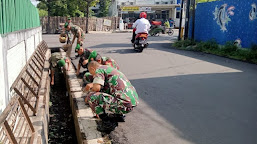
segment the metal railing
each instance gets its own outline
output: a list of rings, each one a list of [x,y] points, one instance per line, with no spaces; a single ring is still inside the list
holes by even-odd
[[[13,97],[11,99],[9,103],[3,112],[0,116],[0,143],[14,143],[12,144],[21,143],[32,143],[34,138],[35,130],[32,123],[30,116],[34,117],[37,113],[39,98],[39,94],[41,86],[40,83],[42,74],[44,70],[44,65],[46,57],[45,57],[48,47],[44,41],[39,44],[37,48],[20,73],[11,87],[11,92]]]

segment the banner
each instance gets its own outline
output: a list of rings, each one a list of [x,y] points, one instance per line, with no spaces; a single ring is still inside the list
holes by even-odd
[[[121,8],[121,11],[139,11],[139,7],[135,6],[125,6]]]

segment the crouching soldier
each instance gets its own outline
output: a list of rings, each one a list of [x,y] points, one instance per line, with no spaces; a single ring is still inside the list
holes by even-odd
[[[79,75],[80,73],[80,69],[81,67],[86,68],[87,68],[88,63],[88,59],[92,51],[93,50],[87,49],[85,47],[85,49],[78,44],[77,45],[75,49],[75,53],[76,51],[80,57],[79,64],[78,62],[77,70],[76,74]]]
[[[68,71],[69,71],[70,65],[70,60],[68,58],[62,57],[61,53],[57,52],[56,53],[52,53],[52,54],[49,60],[50,64],[51,74],[51,85],[54,85],[54,74],[58,72],[59,72],[59,70],[65,66],[67,62],[68,65],[66,69]]]
[[[102,65],[107,65],[112,67],[118,70],[119,70],[119,67],[115,60],[109,57],[103,57],[100,55],[95,51],[91,52],[91,53],[88,58],[88,62],[93,61],[95,61]],[[93,76],[88,72],[84,75],[83,79],[86,84],[94,82],[93,81]]]
[[[101,131],[109,132],[115,129],[121,117],[123,119],[123,115],[128,113],[132,111],[134,107],[138,106],[138,95],[135,89],[125,75],[118,70],[112,67],[106,65],[102,65],[95,61],[91,61],[88,66],[89,71],[94,77],[93,83],[87,84],[85,88],[85,92],[92,91],[87,96],[85,100],[93,111],[102,121],[101,127],[98,127],[98,130]],[[116,117],[111,117],[105,112],[110,111]],[[106,89],[109,89],[107,94]]]

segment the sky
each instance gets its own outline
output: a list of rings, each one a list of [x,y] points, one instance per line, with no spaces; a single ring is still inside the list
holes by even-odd
[[[33,3],[32,4],[36,6],[39,2],[35,0],[29,0]]]

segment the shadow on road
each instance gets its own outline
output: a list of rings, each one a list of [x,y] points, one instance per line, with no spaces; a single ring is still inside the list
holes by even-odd
[[[257,77],[253,75],[249,75],[242,72],[236,72],[234,73],[206,74],[187,75],[164,77],[151,78],[131,80],[132,84],[136,87],[140,98],[145,104],[141,104],[134,110],[141,114],[138,116],[133,113],[129,116],[131,119],[143,117],[142,122],[138,124],[151,125],[154,129],[144,129],[152,134],[158,134],[158,130],[166,129],[170,131],[185,140],[198,144],[212,144],[216,143],[225,144],[229,144],[256,143],[257,139],[255,135],[257,132],[257,124],[256,126],[257,116],[256,114],[257,110],[257,99],[256,95],[257,91],[254,84],[248,81],[257,81]],[[152,109],[162,117],[166,119],[165,123],[160,122],[159,117],[156,117],[157,114],[147,112]],[[154,143],[154,139],[152,139],[150,143]],[[167,138],[164,140],[168,140],[171,138]]]

